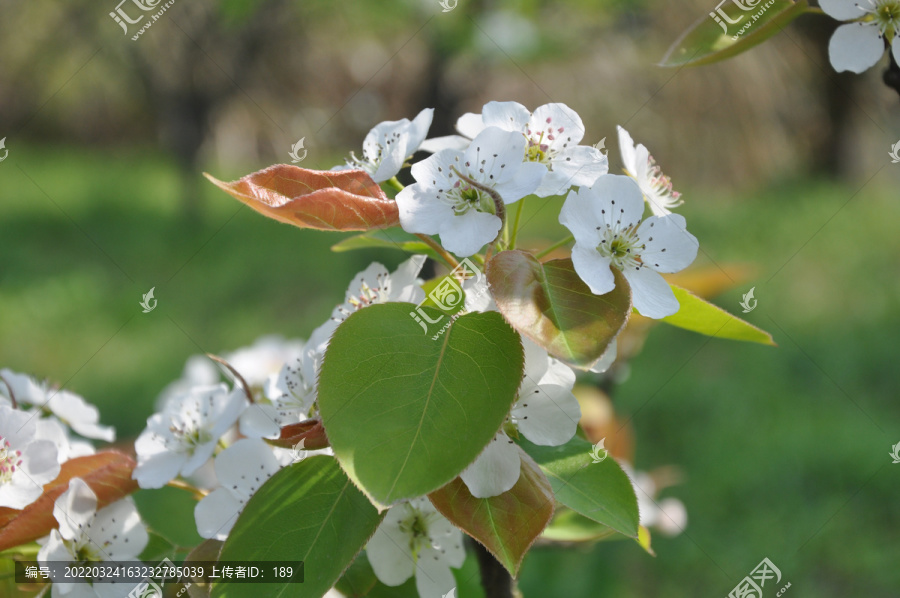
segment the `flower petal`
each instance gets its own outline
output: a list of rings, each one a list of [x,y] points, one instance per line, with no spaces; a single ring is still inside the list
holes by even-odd
[[[481,247],[495,239],[502,225],[501,219],[492,214],[473,210],[461,215],[451,215],[443,222],[439,232],[442,245],[449,251],[459,256],[464,257],[470,256],[479,251]]]
[[[505,204],[511,204],[530,194],[535,193],[542,181],[548,173],[547,167],[543,164],[531,162],[523,162],[513,176],[512,171],[506,172],[506,180],[496,185],[495,189]]]
[[[483,131],[486,126],[481,114],[469,113],[465,113],[458,119],[455,127],[461,136],[468,138],[468,140],[474,139],[477,135]]]
[[[149,537],[147,531],[133,502],[129,497],[115,502],[99,510],[90,525],[86,533],[90,539],[97,547],[104,560],[133,560],[142,552],[148,543]]]
[[[386,121],[378,124],[368,133],[363,143],[363,149],[364,157],[370,162],[377,164],[377,168],[371,179],[378,183],[385,181],[396,175],[400,170],[406,157],[405,152],[410,123],[407,118],[399,121]]]
[[[552,384],[542,384],[531,389],[527,396],[521,396],[513,410],[513,414],[516,418],[519,430],[527,439],[536,444],[546,446],[558,446],[566,443],[574,436],[581,416],[580,406],[570,389]]]
[[[644,211],[644,195],[637,183],[628,176],[607,174],[599,177],[590,189],[597,199],[594,205],[594,209],[602,223],[618,230],[630,227],[639,223]]]
[[[168,451],[161,447],[161,449],[150,454],[142,454],[142,447],[154,441],[147,439],[146,432],[141,434],[135,444],[136,451],[138,455],[138,465],[133,472],[132,476],[138,483],[141,488],[160,488],[176,477],[187,460],[187,456],[181,453]]]
[[[829,49],[829,55],[831,63],[837,72],[850,71],[859,74],[867,70],[876,64],[884,53],[884,44],[876,25],[869,23],[851,23],[838,27],[830,40]]]
[[[70,479],[67,490],[56,499],[53,509],[53,514],[59,525],[59,531],[62,537],[67,540],[73,540],[81,536],[85,528],[89,527],[96,514],[98,501],[95,493],[82,479],[75,477]]]
[[[531,118],[531,114],[527,108],[519,103],[510,101],[506,102],[491,101],[483,106],[481,118],[485,127],[498,127],[504,130],[519,133],[523,133]],[[466,115],[457,122],[457,129],[460,130],[460,123]]]
[[[278,421],[277,406],[270,404],[265,404],[255,403],[247,408],[241,416],[239,420],[239,429],[242,434],[250,438],[277,438],[280,434],[280,427]]]
[[[198,532],[201,537],[209,539],[225,540],[234,525],[243,506],[236,497],[225,488],[217,488],[206,496],[195,506],[194,515]]]
[[[620,151],[625,169],[634,177],[637,173],[636,169],[637,163],[635,149],[635,144],[630,134],[622,126],[617,126]]]
[[[409,156],[418,151],[425,139],[432,123],[434,110],[433,108],[426,108],[419,112],[410,124],[408,128],[408,135],[406,139],[405,154],[404,158]]]
[[[638,230],[638,236],[646,244],[646,248],[640,253],[643,263],[659,272],[672,273],[682,270],[691,264],[696,257],[699,247],[699,242],[693,235],[686,230],[686,221],[680,214],[670,214],[664,217],[651,216],[642,223]]]
[[[462,152],[467,148],[471,141],[470,138],[459,135],[450,135],[425,140],[419,147],[420,151],[435,153],[444,150],[450,150]]]
[[[588,286],[593,294],[602,295],[612,291],[615,287],[615,279],[611,269],[611,259],[603,256],[593,247],[588,247],[576,241],[571,254],[574,268],[579,276]]]
[[[559,148],[576,146],[584,137],[585,129],[582,119],[573,109],[562,103],[550,103],[538,107],[534,112],[529,122],[532,133],[543,131],[553,135],[554,139],[548,139],[546,134],[544,140],[549,142],[549,146]]]
[[[281,469],[272,451],[264,441],[257,439],[245,438],[237,441],[215,457],[215,466],[216,476],[220,484],[232,493],[236,498],[246,500],[250,498],[256,490],[276,472]]]
[[[442,598],[456,587],[456,582],[448,563],[438,551],[426,546],[420,552],[416,567],[415,577],[418,594],[420,598]]]
[[[547,173],[537,190],[535,194],[543,198],[551,195],[560,195],[573,186],[590,186],[601,176],[608,173],[608,158],[595,148],[588,146],[574,146],[557,155],[551,162],[551,171]]]
[[[460,476],[473,496],[477,498],[487,498],[501,494],[511,489],[518,480],[521,468],[521,460],[515,445],[504,432],[500,431],[481,454]]]
[[[424,299],[424,292],[418,283],[418,277],[427,258],[425,255],[414,255],[399,265],[395,271],[390,275],[390,287],[391,285],[388,301],[407,302],[417,304]]]
[[[377,578],[384,584],[392,587],[400,585],[412,576],[415,570],[415,563],[410,547],[410,537],[401,527],[401,523],[409,512],[406,504],[401,504],[390,509],[366,547],[367,556]]]
[[[441,202],[438,197],[438,190],[423,183],[417,183],[407,187],[396,196],[395,200],[398,206],[400,223],[403,230],[413,234],[417,233],[430,235],[437,234],[446,220],[455,216],[453,210],[449,205]]]
[[[631,287],[634,307],[643,315],[650,318],[659,319],[676,313],[680,306],[673,292],[668,284],[659,273],[647,267],[627,269],[623,272]]]
[[[863,17],[865,13],[860,9],[858,0],[819,0],[819,6],[828,15],[835,19],[844,21],[849,20],[854,20]]]
[[[50,410],[77,433],[87,438],[92,438],[112,442],[115,438],[115,431],[112,427],[99,425],[99,411],[95,406],[88,403],[80,396],[65,390],[59,390],[50,399],[47,405]]]
[[[599,243],[599,235],[596,228],[603,223],[599,216],[599,210],[595,210],[597,199],[596,195],[591,189],[582,187],[577,191],[570,191],[560,211],[559,222],[569,230],[575,238],[577,244],[581,243],[592,247]]]

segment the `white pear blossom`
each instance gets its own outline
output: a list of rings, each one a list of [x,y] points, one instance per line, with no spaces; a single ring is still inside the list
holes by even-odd
[[[303,353],[304,343],[297,339],[285,339],[278,335],[267,335],[259,338],[250,345],[219,356],[240,373],[249,386],[254,397],[263,395],[264,388],[271,378],[276,375],[284,364],[297,358]],[[171,398],[187,393],[192,387],[214,385],[222,380],[222,369],[206,355],[192,355],[187,360],[181,377],[165,387],[156,400],[156,410],[162,410]]]
[[[352,154],[345,165],[335,167],[331,170],[361,169],[366,171],[376,183],[380,183],[390,179],[398,174],[407,158],[417,151],[424,140],[432,123],[433,109],[423,109],[412,122],[405,118],[398,121],[387,121],[380,123],[370,130],[363,143],[363,154],[361,159]]]
[[[839,26],[831,38],[829,46],[829,55],[832,66],[839,72],[850,71],[859,74],[874,66],[884,54],[886,38],[890,45],[895,61],[900,62],[900,0],[820,0],[820,6],[825,13],[838,20],[853,22]]]
[[[457,585],[450,568],[460,568],[465,560],[461,531],[440,514],[424,496],[397,505],[391,508],[366,546],[368,559],[378,579],[387,586],[398,586],[414,575],[419,598],[442,598]]]
[[[51,388],[46,382],[39,382],[24,374],[20,374],[4,368],[0,373],[0,394],[10,391],[21,406],[29,406],[40,411],[49,411],[83,437],[96,439],[112,442],[115,438],[115,431],[112,427],[99,425],[99,410],[77,394],[64,390]]]
[[[518,480],[520,473],[520,459],[517,447],[506,433],[514,430],[535,444],[546,446],[558,446],[566,443],[575,435],[581,415],[580,406],[572,391],[576,378],[571,368],[549,356],[547,352],[532,341],[523,338],[525,357],[524,376],[507,423],[482,453],[460,476],[474,497],[481,498],[495,496],[511,489]]]
[[[399,265],[395,271],[390,274],[382,264],[376,262],[371,264],[364,270],[356,275],[349,284],[345,296],[345,301],[334,309],[330,319],[316,329],[311,335],[306,347],[306,353],[312,352],[311,360],[315,361],[315,354],[323,355],[332,334],[343,321],[356,311],[374,304],[390,302],[407,302],[419,304],[425,297],[418,275],[426,260],[425,255],[414,255]]]
[[[653,216],[641,221],[643,210],[643,194],[635,182],[628,177],[617,175],[604,175],[598,179],[592,187],[570,192],[561,211],[559,221],[570,230],[575,239],[572,255],[574,269],[594,294],[603,295],[613,290],[615,282],[610,266],[622,271],[631,288],[634,307],[643,315],[652,318],[662,318],[678,312],[679,304],[667,282],[660,274],[678,272],[692,263],[696,256],[699,246],[697,239],[687,232],[685,218],[675,213],[663,217]]]
[[[148,543],[148,533],[132,500],[125,498],[98,510],[98,500],[96,494],[82,479],[75,477],[69,481],[68,489],[56,499],[53,514],[60,528],[52,530],[49,536],[41,541],[42,545],[37,557],[39,563],[69,563],[79,565],[92,562],[136,560]],[[121,583],[68,583],[53,581],[52,592],[53,598],[64,596],[68,598],[104,598],[124,595]]]
[[[585,128],[579,115],[565,104],[551,103],[539,107],[532,113],[524,106],[516,102],[499,102],[493,101],[484,105],[481,114],[466,113],[457,121],[457,130],[462,134],[462,138],[443,138],[435,144],[433,140],[427,147],[448,147],[459,149],[488,127],[497,127],[504,130],[523,134],[527,141],[525,160],[543,164],[547,167],[546,174],[534,193],[541,197],[562,194],[572,186],[589,185],[601,175],[608,173],[608,158],[595,147],[578,145],[585,135]]]
[[[535,191],[548,170],[543,164],[525,161],[526,139],[521,133],[505,131],[496,127],[488,127],[477,136],[465,151],[443,150],[412,166],[411,172],[417,182],[401,191],[396,198],[402,228],[409,233],[438,234],[444,247],[457,255],[468,257],[496,238],[502,223],[496,212],[495,202],[490,194],[462,179],[461,175],[497,193],[506,206]]]
[[[220,485],[198,503],[195,508],[194,513],[199,534],[203,537],[224,540],[232,528],[247,501],[281,466],[270,447],[263,440],[248,438],[239,440],[217,455],[214,462],[216,475]]]
[[[68,428],[53,416],[37,419],[34,438],[52,441],[57,449],[59,463],[63,463],[73,458],[95,454],[96,450],[88,441],[72,438]]]
[[[284,364],[299,357],[304,352],[304,344],[302,340],[294,339],[285,339],[278,335],[268,335],[259,338],[250,347],[244,347],[221,356],[230,365],[241,374],[244,379],[253,390],[262,389],[272,376],[278,373]]]
[[[619,125],[618,131],[620,150],[626,173],[637,182],[654,215],[661,216],[669,215],[672,209],[683,204],[680,193],[674,190],[670,178],[664,175],[647,148],[642,144],[636,145],[628,132]]]
[[[240,417],[240,432],[246,436],[254,438],[275,438],[279,436],[281,427],[302,421],[308,418],[317,396],[317,379],[322,353],[310,350],[305,352],[291,363],[286,363],[278,374],[270,379],[266,386],[265,395],[270,402],[266,403],[259,401],[247,408]]]
[[[203,465],[213,454],[218,441],[236,422],[247,405],[247,400],[242,390],[235,388],[232,392],[223,384],[213,386],[195,387],[184,394],[172,398],[163,412],[152,415],[147,421],[147,426],[135,442],[138,464],[132,475],[142,488],[159,488],[179,475],[190,475]]]
[[[0,507],[22,509],[32,503],[42,494],[44,485],[56,478],[60,471],[57,447],[53,441],[37,438],[37,426],[38,418],[32,414],[16,409],[4,404],[0,404]]]

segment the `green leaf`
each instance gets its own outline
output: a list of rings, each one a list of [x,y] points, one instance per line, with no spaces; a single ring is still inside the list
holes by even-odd
[[[363,598],[369,593],[378,581],[364,550],[358,554],[356,558],[335,585],[335,588],[348,598]]]
[[[240,561],[304,561],[304,583],[270,583],[262,591],[257,584],[214,584],[212,595],[217,598],[273,596],[290,596],[294,598],[319,598],[331,588],[374,532],[383,517],[345,475],[332,457],[320,455],[307,458],[277,472],[251,497],[227,539],[221,553],[221,560]]]
[[[668,324],[712,337],[752,342],[773,346],[777,346],[770,334],[708,302],[675,285],[670,285],[680,305],[679,311],[675,314],[659,320]]]
[[[586,517],[611,528],[631,538],[638,538],[639,517],[636,496],[629,478],[614,459],[608,458],[595,464],[591,455],[592,444],[575,436],[571,441],[562,446],[548,447],[535,445],[522,438],[518,441],[524,449],[540,466],[552,485],[557,501]]]
[[[319,379],[318,401],[323,424],[338,461],[353,481],[377,503],[385,505],[427,494],[447,484],[473,462],[499,429],[514,402],[523,372],[523,351],[519,337],[496,312],[467,314],[456,319],[442,335],[425,332],[411,315],[417,308],[409,303],[376,304],[351,314],[336,330],[326,352]],[[430,319],[442,318],[434,327],[452,322],[435,309],[422,308]]]
[[[513,576],[517,575],[524,555],[552,518],[554,509],[554,496],[549,482],[538,466],[519,446],[521,461],[520,477],[515,485],[508,491],[497,496],[482,499],[472,496],[462,479],[458,477],[448,485],[429,495],[432,505],[449,520],[484,545]]]
[[[752,10],[744,11],[737,4],[727,1],[718,5],[731,21],[738,21],[733,24],[727,22],[714,8],[710,15],[705,16],[683,34],[670,48],[660,65],[670,67],[693,66],[714,63],[740,54],[756,46],[779,32],[792,21],[806,12],[815,12],[809,6],[807,0],[796,2],[789,0],[774,0],[772,5],[766,8],[767,0],[744,0],[744,6],[752,6]],[[713,13],[724,23],[719,23],[713,18]]]
[[[600,358],[610,343],[624,327],[631,311],[631,299],[629,286],[619,271],[612,269],[617,282],[614,290],[602,296],[594,295],[574,270],[571,259],[552,260],[542,264],[529,253],[515,250],[501,252],[488,262],[486,270],[491,292],[499,310],[514,328],[534,341],[555,357],[572,364],[583,367],[589,366]]]
[[[542,534],[542,538],[553,541],[566,542],[582,542],[621,538],[626,537],[609,527],[586,517],[570,509],[559,511]]]
[[[379,249],[383,248],[400,250],[413,254],[424,254],[436,260],[442,260],[441,256],[417,237],[398,228],[371,231],[346,238],[331,247],[332,251],[341,252],[362,249]]]

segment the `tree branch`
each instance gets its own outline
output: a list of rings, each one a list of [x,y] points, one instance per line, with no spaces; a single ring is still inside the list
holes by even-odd
[[[466,539],[477,558],[479,565],[482,586],[488,598],[517,598],[518,594],[515,590],[514,580],[500,562],[480,543],[467,537]]]

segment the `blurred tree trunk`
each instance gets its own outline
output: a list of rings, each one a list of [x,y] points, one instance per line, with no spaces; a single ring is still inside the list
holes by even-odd
[[[836,23],[832,20],[813,17],[798,20],[797,28],[811,43],[816,53],[813,59],[825,69],[821,81],[822,104],[827,118],[821,130],[817,148],[810,157],[810,172],[815,176],[827,178],[842,178],[848,176],[852,169],[853,128],[852,123],[853,114],[857,108],[854,99],[859,88],[859,76],[851,73],[836,73],[829,63],[828,48],[830,39],[835,29]]]

